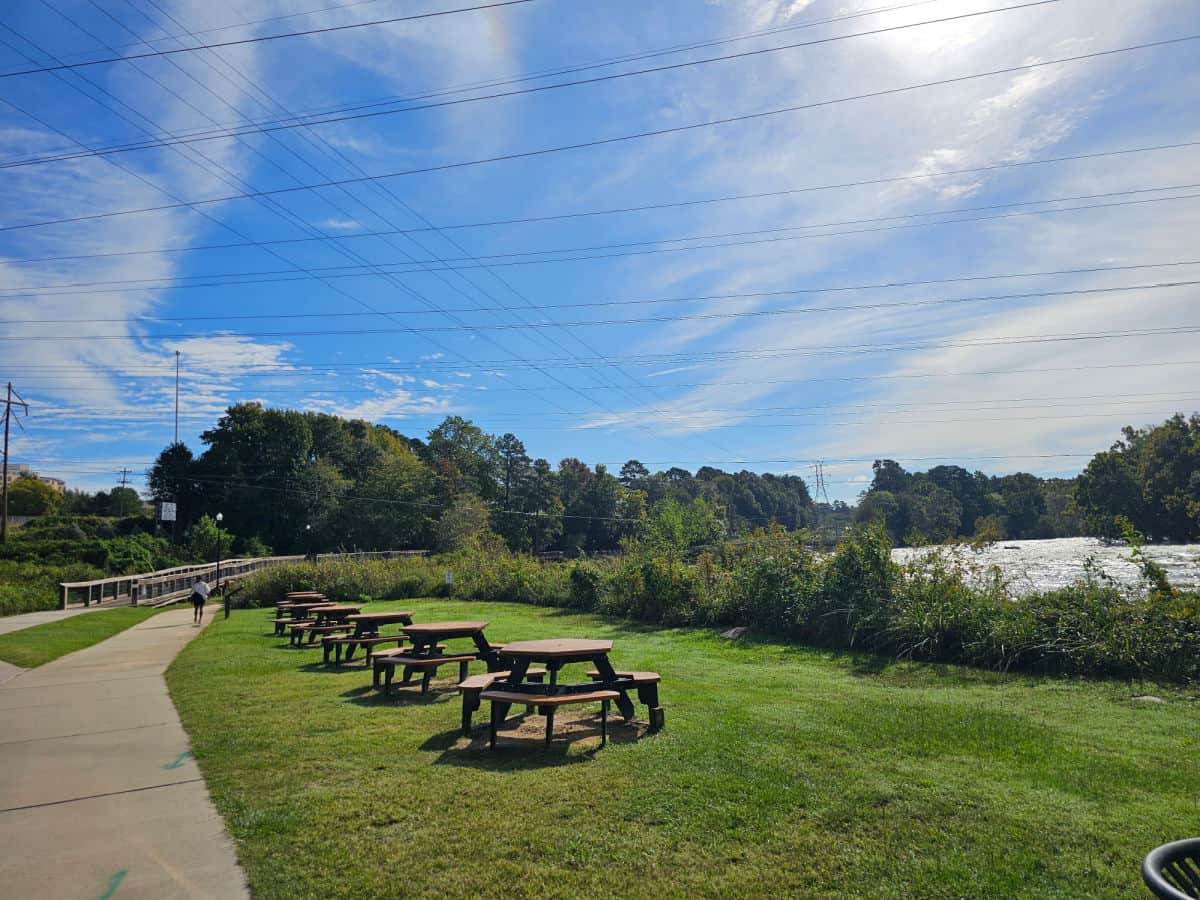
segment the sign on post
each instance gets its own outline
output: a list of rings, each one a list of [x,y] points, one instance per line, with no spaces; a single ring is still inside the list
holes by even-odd
[[[162,502],[160,505],[160,520],[164,522],[176,522],[176,512],[177,508],[175,502]]]

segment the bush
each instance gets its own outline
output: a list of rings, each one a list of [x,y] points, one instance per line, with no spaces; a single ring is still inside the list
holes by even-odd
[[[84,581],[105,577],[103,571],[85,564],[58,566],[0,560],[0,616],[54,609],[59,605],[59,582]]]
[[[763,634],[835,648],[866,648],[900,657],[1071,675],[1101,675],[1186,682],[1200,680],[1200,592],[1177,592],[1147,565],[1142,591],[1123,591],[1093,567],[1078,584],[1017,599],[998,574],[972,579],[961,563],[934,551],[900,567],[891,561],[888,536],[880,524],[847,535],[831,554],[819,555],[805,546],[805,536],[767,529],[688,560],[639,547],[623,558],[544,564],[527,555],[512,553],[490,532],[474,536],[463,550],[442,556],[385,561],[346,561],[278,566],[247,578],[242,603],[268,606],[290,590],[318,590],[337,601],[449,595],[461,599],[567,607],[655,624],[710,626],[746,625]],[[443,578],[446,571],[455,574],[448,590]]]

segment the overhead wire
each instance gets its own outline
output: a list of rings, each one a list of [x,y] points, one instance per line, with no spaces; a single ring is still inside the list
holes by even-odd
[[[728,124],[756,120],[778,115],[869,99],[890,96],[983,78],[1144,50],[1179,44],[1200,39],[1200,33],[1054,59],[1032,62],[960,76],[956,76],[764,111],[586,141],[495,155],[480,159],[443,163],[383,174],[358,176],[313,184],[276,188],[157,206],[109,211],[83,216],[0,227],[0,231],[4,231],[158,211],[186,206],[223,203],[239,200],[377,180],[446,171],[597,147]]]
[[[611,319],[540,322],[525,321],[387,328],[251,331],[220,330],[195,332],[139,333],[138,340],[183,340],[218,335],[232,337],[273,337],[336,336],[388,333],[418,334],[521,330],[525,329],[606,327],[718,320],[765,318],[823,313],[923,307],[1005,300],[1030,300],[1069,296],[1099,295],[1180,288],[1200,285],[1200,279],[1169,282],[983,296],[929,299],[833,306],[779,308],[666,315]],[[0,335],[0,341],[47,340],[55,341],[75,337],[90,340],[129,340],[130,333],[98,334],[87,332],[74,335],[57,330],[52,334]],[[23,325],[111,322],[189,321],[189,317],[137,317],[128,319],[0,320],[0,324]],[[243,319],[303,319],[365,314],[344,314],[260,314],[228,317]],[[211,316],[203,319],[223,318]]]
[[[912,23],[899,24],[843,35],[830,36],[807,41],[750,50],[702,59],[684,61],[632,71],[600,75],[576,80],[450,100],[442,100],[395,109],[337,117],[313,118],[300,123],[261,125],[242,131],[235,129],[206,135],[177,138],[170,143],[189,143],[226,138],[243,134],[306,128],[349,120],[395,115],[400,113],[427,110],[613,81],[626,78],[677,70],[707,64],[761,56],[767,54],[834,43],[862,37],[870,37],[932,25],[941,25],[956,21],[1058,3],[1064,0],[1028,0],[1015,5],[954,15]],[[168,144],[153,141],[140,144],[130,144],[99,152],[109,154],[157,148]],[[14,163],[23,166],[80,158],[79,155],[65,154]]]
[[[0,79],[77,69],[99,65],[140,60],[192,52],[274,41],[296,37],[302,37],[446,16],[457,14],[527,4],[534,0],[496,0],[489,3],[369,21],[337,25],[279,34],[259,36],[187,47],[141,53],[70,63],[58,61],[53,65],[0,73]]]
[[[943,0],[915,0],[915,2],[860,9],[855,12],[689,43],[682,44],[569,66],[526,73],[518,73],[486,80],[458,84],[403,97],[396,96],[357,101],[307,109],[285,119],[256,120],[243,118],[240,123],[230,123],[228,127],[238,124],[266,125],[282,121],[298,120],[316,115],[393,105],[435,97],[471,92],[479,89],[529,81],[683,52],[706,47],[732,43],[784,32],[801,30],[827,24],[939,3]],[[262,23],[268,19],[215,28],[192,30],[191,34],[196,35]],[[211,133],[203,128],[184,128],[176,133],[191,135]],[[186,34],[165,34],[160,40],[178,40]],[[132,44],[118,45],[122,49],[144,45],[140,39]],[[70,58],[71,53],[59,53],[59,60]],[[312,14],[326,10],[317,10],[292,16]],[[342,7],[334,6],[326,9],[338,9]]]

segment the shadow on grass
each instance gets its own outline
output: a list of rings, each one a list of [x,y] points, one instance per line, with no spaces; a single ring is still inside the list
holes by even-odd
[[[602,750],[599,712],[570,718],[556,718],[552,742],[548,747],[545,742],[545,720],[540,716],[522,713],[510,717],[499,727],[496,749],[490,749],[490,728],[487,722],[475,724],[467,736],[458,728],[433,735],[420,746],[423,751],[441,751],[434,764],[496,770],[532,770],[567,766],[591,761]],[[609,745],[635,743],[648,733],[648,726],[638,722],[627,723],[610,715],[608,726]]]
[[[391,694],[385,694],[368,683],[344,692],[340,695],[353,704],[370,708],[377,707],[424,706],[448,703],[455,699],[458,695],[456,686],[445,687],[433,685],[428,693],[421,694],[419,681],[406,686],[394,682]]]

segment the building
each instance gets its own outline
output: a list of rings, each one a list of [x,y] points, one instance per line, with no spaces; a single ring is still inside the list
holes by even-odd
[[[31,470],[27,464],[9,464],[7,471],[7,481],[9,485],[23,477],[33,477],[49,485],[61,494],[66,492],[66,482],[62,479],[46,476],[41,476]]]

